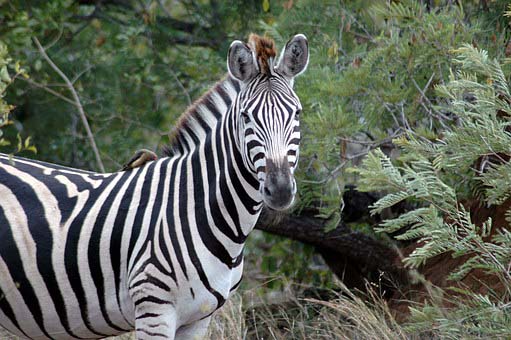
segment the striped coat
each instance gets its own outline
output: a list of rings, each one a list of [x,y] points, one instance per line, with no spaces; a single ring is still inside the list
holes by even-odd
[[[0,155],[0,325],[18,336],[41,339],[98,338],[122,333],[135,329],[137,338],[187,338],[204,335],[212,313],[219,308],[241,282],[244,242],[255,224],[263,205],[279,210],[286,209],[294,199],[296,187],[293,175],[298,156],[300,103],[292,89],[293,78],[304,70],[308,61],[307,43],[303,35],[297,35],[288,42],[279,62],[275,64],[273,41],[253,35],[248,45],[238,41],[232,43],[228,57],[229,75],[193,104],[177,124],[167,156],[130,171],[107,174],[98,174],[31,160]]]

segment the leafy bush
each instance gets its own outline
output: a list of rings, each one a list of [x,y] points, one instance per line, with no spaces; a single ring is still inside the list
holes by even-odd
[[[458,123],[443,132],[443,138],[432,141],[409,134],[395,141],[402,149],[401,162],[393,162],[379,150],[371,152],[358,172],[361,177],[358,188],[369,191],[380,190],[388,193],[373,205],[373,213],[377,213],[403,200],[415,200],[421,207],[384,222],[378,231],[390,233],[402,232],[395,238],[403,240],[416,240],[418,246],[403,262],[411,268],[418,268],[437,255],[448,253],[453,257],[468,256],[466,260],[449,275],[453,286],[473,270],[480,270],[500,281],[502,289],[496,290],[491,287],[486,295],[463,286],[455,291],[463,297],[453,298],[454,308],[444,309],[442,302],[413,308],[409,328],[422,331],[436,330],[440,335],[448,337],[507,337],[511,335],[511,232],[508,225],[493,225],[491,217],[481,224],[474,223],[467,207],[467,188],[482,188],[481,200],[486,204],[500,204],[510,197],[511,181],[508,174],[511,139],[509,124],[511,97],[509,91],[509,84],[497,60],[489,58],[487,52],[468,44],[456,50],[455,62],[459,67],[446,85],[437,87],[439,94],[448,99],[444,109],[455,113]]]
[[[13,138],[5,137],[4,134],[4,129],[14,123],[10,118],[11,111],[14,109],[14,106],[7,103],[4,98],[7,89],[18,76],[28,77],[24,69],[21,67],[19,62],[13,62],[8,53],[7,47],[0,39],[0,147],[11,147],[11,153],[18,153],[24,151],[36,152],[35,146],[31,144],[31,140],[30,137],[23,139],[18,131],[16,138],[17,142],[15,145],[14,150],[11,145]],[[14,77],[10,75],[9,69],[11,69],[15,72]]]

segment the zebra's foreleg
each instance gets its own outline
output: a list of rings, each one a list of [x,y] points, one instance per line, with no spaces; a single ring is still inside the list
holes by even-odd
[[[136,333],[136,337],[138,340],[147,339],[168,339],[172,340],[175,338],[176,328],[176,314],[173,305],[156,305],[153,303],[137,306],[135,311],[136,317],[135,323]]]
[[[204,339],[207,333],[208,327],[211,320],[211,316],[181,327],[177,330],[175,340],[200,340]]]

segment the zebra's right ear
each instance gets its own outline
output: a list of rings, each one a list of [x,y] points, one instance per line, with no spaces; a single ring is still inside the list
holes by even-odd
[[[292,81],[294,77],[295,77],[304,72],[307,67],[309,60],[309,49],[307,40],[304,34],[296,34],[292,39],[288,41],[284,50],[281,55],[277,66],[277,70],[282,74]]]
[[[240,41],[237,40],[232,42],[228,52],[227,63],[229,74],[236,79],[245,82],[253,78],[259,72],[257,64],[254,55],[250,49],[248,45]]]

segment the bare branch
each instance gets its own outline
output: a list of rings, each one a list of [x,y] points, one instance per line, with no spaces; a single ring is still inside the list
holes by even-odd
[[[429,79],[424,89],[421,89],[413,77],[410,74],[410,78],[412,82],[420,94],[421,96],[421,101],[420,103],[423,108],[432,116],[433,116],[438,119],[438,120],[444,128],[449,128],[444,124],[443,120],[447,120],[449,121],[453,119],[451,118],[450,118],[437,111],[434,107],[430,100],[425,94],[425,93],[429,87],[435,75],[434,71],[433,73]],[[425,106],[423,100],[426,101],[429,106],[429,108]]]
[[[71,99],[61,94],[47,86],[36,82],[30,79],[31,78],[24,79],[26,78],[18,78],[27,82],[31,85],[42,89],[59,98],[76,107],[76,103]]]
[[[60,28],[59,26],[59,31],[57,37],[44,48],[47,49],[48,49],[55,45],[60,39],[62,37],[63,31],[63,26],[61,26]]]
[[[174,69],[170,68],[169,69],[181,90],[182,90],[187,99],[188,103],[188,105],[192,105],[192,101],[189,93],[183,84],[179,79],[177,75],[173,70]]]
[[[372,146],[379,146],[383,144],[392,142],[392,140],[397,137],[394,133],[393,135],[375,142],[374,140],[370,141],[356,140],[351,138],[343,137],[339,137],[340,140],[350,143],[363,145]]]
[[[367,31],[366,27],[357,20],[353,14],[348,11],[344,10],[343,9],[343,14],[346,16],[350,17],[350,18],[359,28],[363,30],[365,34],[361,34],[357,32],[353,31],[350,31],[350,33],[363,38],[367,39],[372,42],[374,42],[374,37]]]
[[[86,73],[92,69],[93,65],[89,64],[84,68],[84,69],[76,74],[71,81],[72,84],[74,84],[82,75]]]
[[[69,79],[58,67],[49,57],[37,38],[34,36],[33,40],[39,51],[44,58],[49,64],[56,73],[63,79],[65,83],[72,95],[74,102],[86,131],[87,135],[95,156],[99,168],[101,172],[105,172],[104,166],[101,159],[94,137],[91,130],[86,116],[84,110],[77,93],[73,85]]]

